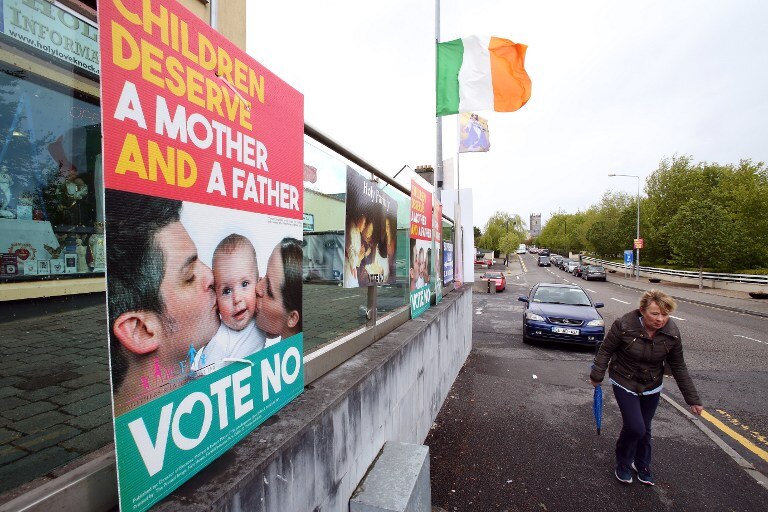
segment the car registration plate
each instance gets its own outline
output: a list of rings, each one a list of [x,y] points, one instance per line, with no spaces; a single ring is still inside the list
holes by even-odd
[[[574,335],[579,335],[580,331],[577,329],[570,328],[552,327],[552,332],[556,333]]]

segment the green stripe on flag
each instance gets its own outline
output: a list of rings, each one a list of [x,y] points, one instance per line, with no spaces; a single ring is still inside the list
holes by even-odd
[[[437,44],[437,52],[436,116],[442,116],[458,113],[459,105],[459,87],[458,76],[463,60],[464,47],[461,38],[451,41]]]

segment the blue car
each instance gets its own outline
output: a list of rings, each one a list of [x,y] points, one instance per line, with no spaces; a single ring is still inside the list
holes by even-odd
[[[541,283],[532,288],[529,296],[520,296],[518,300],[525,303],[523,322],[523,341],[528,344],[533,340],[551,341],[591,346],[603,341],[605,333],[605,322],[596,309],[604,307],[604,303],[594,303],[583,289],[577,285],[565,284]]]

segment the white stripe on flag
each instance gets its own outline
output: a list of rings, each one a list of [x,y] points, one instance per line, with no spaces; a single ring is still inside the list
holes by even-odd
[[[459,74],[459,112],[469,112],[479,110],[493,110],[494,103],[489,50],[490,37],[471,36],[462,39],[464,47],[463,61]]]

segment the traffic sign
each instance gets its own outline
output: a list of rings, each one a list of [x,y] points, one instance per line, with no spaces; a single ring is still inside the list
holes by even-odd
[[[637,249],[643,249],[644,247],[644,239],[640,238],[636,239],[634,239],[634,248]]]
[[[631,250],[625,250],[624,253],[624,264],[629,265],[633,264],[633,251]]]

